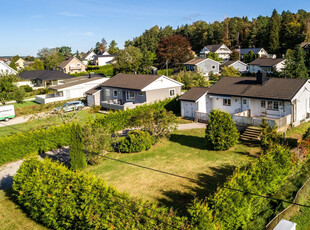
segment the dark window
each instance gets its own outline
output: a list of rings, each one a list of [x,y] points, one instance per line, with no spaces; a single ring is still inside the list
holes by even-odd
[[[231,106],[231,99],[223,99],[223,105],[226,106]]]
[[[262,108],[266,108],[266,101],[261,101],[261,106]]]

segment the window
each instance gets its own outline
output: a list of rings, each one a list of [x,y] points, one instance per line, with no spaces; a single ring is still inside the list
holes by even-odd
[[[261,106],[262,108],[266,108],[266,101],[261,101]]]
[[[223,105],[226,106],[231,106],[231,99],[223,99]]]
[[[243,104],[247,105],[245,104],[247,104],[247,99],[243,99]]]
[[[113,97],[116,98],[118,97],[118,91],[117,90],[113,90]]]
[[[144,95],[143,92],[139,92],[138,94],[139,96],[143,96]]]
[[[129,101],[134,101],[135,97],[134,96],[134,92],[126,92],[126,99]]]
[[[106,89],[106,96],[109,97],[110,95],[110,89]]]
[[[281,101],[279,103],[279,109],[284,109],[284,103],[285,102]]]
[[[276,101],[274,101],[273,108],[274,110],[278,110],[279,108],[279,103]]]
[[[212,69],[215,69],[215,66],[212,66]]]
[[[272,101],[268,101],[268,109],[273,109],[273,102]]]
[[[174,97],[175,95],[175,90],[174,89],[170,89],[169,92],[170,97]]]

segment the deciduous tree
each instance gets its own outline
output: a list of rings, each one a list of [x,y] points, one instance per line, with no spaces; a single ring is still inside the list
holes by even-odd
[[[126,73],[133,73],[138,71],[140,67],[142,60],[142,53],[139,48],[133,46],[129,46],[124,49],[125,50],[120,50],[117,54],[115,58],[115,64],[113,65],[116,72],[119,73],[119,72]]]
[[[241,77],[241,73],[232,66],[226,66],[222,68],[221,73],[222,76],[235,77]]]

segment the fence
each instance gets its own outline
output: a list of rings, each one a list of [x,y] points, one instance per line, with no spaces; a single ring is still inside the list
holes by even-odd
[[[282,220],[280,219],[290,219],[290,217],[299,212],[299,206],[294,204],[292,204],[289,206],[281,212],[275,217],[266,225],[266,229],[269,230],[273,230],[277,224]],[[301,203],[303,202],[303,198],[310,192],[310,177],[298,191],[293,202],[294,203]]]
[[[206,113],[199,112],[195,112],[195,120],[199,121],[200,122],[207,122],[208,120],[208,114]]]

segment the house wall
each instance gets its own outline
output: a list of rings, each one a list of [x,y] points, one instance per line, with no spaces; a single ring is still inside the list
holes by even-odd
[[[257,73],[258,71],[262,71],[262,68],[258,65],[248,65],[249,72],[252,73]]]
[[[122,101],[120,102],[123,103],[124,103],[131,100],[127,100],[126,96],[127,92],[134,92],[134,99],[133,103],[142,103],[146,102],[146,93],[144,92],[139,91],[135,90],[131,90],[115,88],[107,87],[103,87],[103,88],[101,91],[101,95],[102,101],[116,100],[115,99]],[[114,91],[118,91],[117,96],[114,97]],[[109,94],[108,92],[109,90]]]
[[[146,94],[146,102],[149,103],[160,100],[163,100],[169,98],[176,97],[176,96],[181,94],[181,86],[176,86],[178,87],[172,87],[159,89],[153,90],[149,90],[145,92]],[[175,90],[175,94],[174,96],[170,96],[170,90],[171,90],[173,89]]]
[[[108,62],[112,61],[114,59],[113,55],[112,57],[108,56],[109,57],[98,57],[97,60],[97,65],[99,66],[103,66],[109,64]]]
[[[245,65],[239,62],[236,62],[231,65],[233,68],[239,70],[237,71],[244,73],[242,72],[247,72],[248,70],[248,69],[247,65]]]
[[[241,110],[241,98],[233,97],[222,97],[212,96],[211,99],[211,107],[212,109],[207,109],[210,111],[212,111],[214,109],[217,109],[228,112],[228,113],[233,114],[241,111],[238,110]],[[227,99],[231,99],[231,105],[229,106],[223,105],[223,102],[224,98]]]
[[[197,70],[198,70],[204,73],[204,75],[208,76],[208,75],[211,71],[215,74],[218,74],[220,70],[220,66],[219,63],[215,62],[211,60],[206,60],[202,62],[197,64],[196,67],[197,65]]]
[[[198,111],[198,104],[195,102],[185,101],[181,101],[181,116],[194,119],[195,117],[195,112]]]
[[[0,75],[3,74],[15,74],[13,75],[17,74],[17,71],[16,71],[1,61],[0,62]]]
[[[309,90],[310,88],[310,84],[308,81],[298,92],[293,99],[293,103],[295,103],[294,109],[295,109],[293,118],[295,123],[297,123],[297,124],[304,120],[308,118],[308,113],[310,113],[310,94]]]

